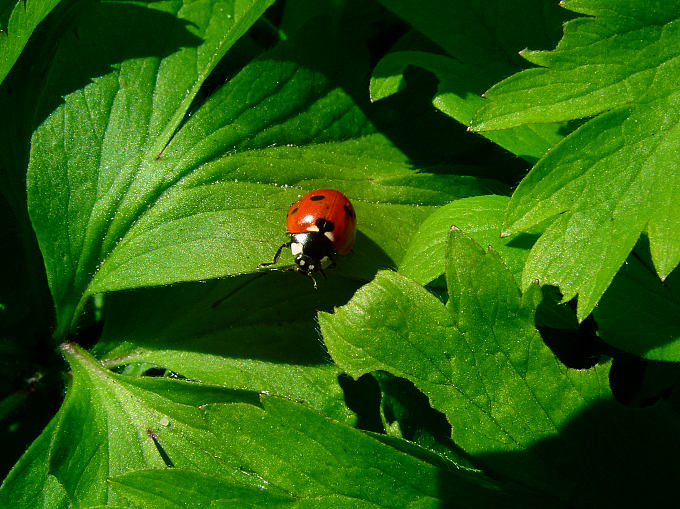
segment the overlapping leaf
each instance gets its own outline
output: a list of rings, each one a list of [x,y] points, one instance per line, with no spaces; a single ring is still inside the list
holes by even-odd
[[[6,508],[14,504],[18,507],[47,507],[64,508],[68,507],[68,495],[55,476],[49,472],[47,461],[57,422],[56,416],[45,428],[40,435],[31,445],[3,482],[0,492],[0,501]]]
[[[606,363],[587,370],[568,369],[549,351],[534,326],[534,311],[540,297],[537,284],[521,295],[512,276],[493,251],[486,252],[459,230],[451,233],[447,256],[447,282],[450,296],[446,306],[414,282],[394,273],[381,272],[372,283],[361,289],[347,306],[338,309],[333,315],[321,314],[320,319],[324,339],[334,360],[354,377],[379,369],[410,379],[451,422],[453,440],[487,468],[515,480],[546,491],[577,505],[613,499],[646,501],[633,487],[641,475],[658,501],[668,496],[669,469],[673,454],[663,450],[672,430],[677,426],[674,415],[664,405],[645,411],[629,411],[613,401],[608,385]],[[658,463],[653,473],[635,471],[643,457]],[[644,436],[644,443],[638,442],[633,453],[625,451],[630,441]],[[679,446],[674,440],[670,448]]]
[[[399,266],[399,272],[424,285],[430,283],[445,272],[445,256],[448,230],[454,225],[468,233],[481,245],[492,246],[500,253],[519,282],[528,249],[534,240],[534,236],[528,235],[523,239],[501,239],[500,235],[503,216],[509,200],[506,196],[486,195],[457,200],[439,209],[428,217],[420,226]]]
[[[345,49],[290,42],[251,64],[212,96],[175,132],[190,99],[212,64],[215,44],[221,53],[265,5],[254,4],[252,10],[243,9],[229,17],[214,10],[207,32],[224,32],[225,43],[218,37],[160,58],[128,58],[88,86],[67,96],[64,105],[56,110],[34,135],[29,176],[29,202],[33,223],[41,243],[58,312],[61,335],[70,329],[89,294],[119,289],[217,277],[254,271],[259,262],[270,258],[279,240],[285,239],[281,213],[304,190],[322,185],[340,188],[355,200],[362,235],[374,240],[358,242],[356,259],[400,259],[405,239],[430,210],[419,205],[436,205],[489,188],[485,182],[456,179],[416,173],[409,167],[406,157],[378,135],[367,136],[375,130],[353,100],[339,85],[344,67],[357,65]],[[190,9],[179,9],[180,21],[195,11],[197,16],[213,4],[193,2]],[[176,43],[198,44],[178,21]],[[199,72],[175,83],[174,75],[199,63]],[[64,51],[71,59],[88,59],[91,55],[80,55],[83,43]],[[326,69],[312,70],[327,61],[329,51],[339,51]]]
[[[403,75],[406,67],[412,65],[426,69],[437,76],[439,84],[433,103],[437,108],[465,125],[469,124],[474,114],[483,104],[482,93],[491,85],[506,76],[521,69],[523,65],[516,52],[530,44],[540,47],[549,47],[556,42],[563,14],[556,5],[537,0],[509,3],[501,1],[486,2],[477,4],[464,1],[443,1],[430,2],[425,10],[419,2],[411,0],[381,0],[382,4],[409,23],[438,47],[422,43],[412,34],[406,37],[376,65],[371,81],[371,98],[377,100],[395,93],[406,85]],[[560,124],[523,126],[501,132],[483,133],[491,140],[514,153],[534,161],[562,138]]]
[[[41,246],[56,307],[60,334],[66,333],[95,274],[105,258],[119,243],[139,212],[158,199],[160,193],[180,173],[167,170],[175,166],[171,161],[162,162],[160,155],[184,116],[201,84],[226,51],[247,29],[271,2],[266,0],[249,2],[210,0],[184,3],[178,0],[150,4],[146,7],[135,5],[94,4],[81,17],[75,33],[64,34],[46,81],[54,88],[75,87],[93,81],[70,94],[34,134],[28,176],[29,211]],[[109,45],[106,37],[111,26],[116,27],[121,45]],[[108,60],[115,66],[113,72],[101,65]],[[132,22],[118,23],[120,15],[127,15]],[[142,29],[148,32],[143,40],[140,35]]]
[[[505,221],[504,234],[513,235],[549,218],[556,218],[530,253],[524,273],[523,286],[528,286],[534,279],[559,286],[566,299],[579,295],[578,314],[581,320],[590,313],[635,244],[641,232],[648,231],[653,262],[660,278],[664,279],[680,261],[680,186],[678,178],[680,131],[680,95],[677,89],[680,67],[680,1],[671,2],[566,0],[563,7],[588,16],[571,21],[566,25],[564,38],[554,51],[524,52],[525,58],[542,67],[524,71],[494,86],[487,94],[489,101],[476,116],[471,128],[478,130],[508,129],[514,126],[595,116],[561,143],[539,162],[513,195]]]
[[[242,404],[208,406],[206,412],[209,425],[219,438],[220,456],[238,461],[243,471],[259,481],[267,491],[258,493],[238,486],[228,479],[169,471],[132,473],[113,479],[113,488],[142,507],[150,507],[170,494],[170,488],[175,482],[182,491],[191,492],[203,485],[208,488],[195,498],[200,507],[213,503],[217,508],[237,504],[268,505],[273,504],[308,507],[411,507],[468,507],[471,503],[478,507],[533,505],[531,497],[514,499],[516,493],[511,490],[505,492],[495,483],[479,472],[460,470],[443,462],[436,456],[403,441],[403,449],[389,447],[375,437],[335,422],[302,406],[281,398],[265,397],[262,402],[264,409]]]
[[[163,468],[169,464],[179,467],[228,472],[234,471],[234,466],[216,458],[211,446],[215,439],[203,422],[198,407],[203,404],[230,401],[247,401],[257,403],[257,394],[176,380],[122,376],[107,371],[93,358],[75,346],[66,344],[63,350],[72,368],[73,380],[63,406],[55,419],[17,465],[3,485],[0,500],[9,501],[17,497],[23,500],[39,500],[46,496],[45,506],[55,506],[66,497],[74,505],[114,504],[122,500],[111,494],[106,479],[110,476],[141,468]],[[236,476],[242,485],[248,485],[248,477]],[[46,494],[42,492],[44,486],[50,488]]]
[[[198,508],[213,502],[257,505],[267,503],[294,504],[298,501],[317,507],[336,501],[348,507],[352,504],[397,506],[405,503],[436,506],[446,501],[463,506],[472,502],[490,507],[500,504],[532,504],[533,497],[509,486],[500,485],[476,470],[459,469],[433,454],[406,442],[393,447],[374,437],[325,417],[302,405],[283,399],[266,396],[259,409],[257,395],[177,380],[131,377],[113,374],[76,346],[65,345],[64,350],[73,370],[73,380],[65,402],[57,417],[14,469],[0,491],[0,499],[8,505],[11,500],[54,507],[70,505],[110,505],[152,507],[169,494],[180,508],[190,502]],[[190,495],[197,489],[202,495]]]
[[[318,326],[315,320],[317,309],[331,310],[333,306],[347,301],[359,284],[335,274],[318,282],[320,290],[313,290],[311,281],[296,274],[279,272],[235,277],[220,281],[212,281],[112,294],[107,299],[107,319],[101,339],[93,350],[108,367],[140,363],[171,370],[179,375],[206,383],[282,396],[299,401],[340,421],[355,421],[355,416],[347,407],[337,378],[340,372],[329,360],[318,338]]]

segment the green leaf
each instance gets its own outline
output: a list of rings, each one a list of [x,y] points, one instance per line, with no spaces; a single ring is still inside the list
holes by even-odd
[[[503,258],[515,277],[519,282],[527,253],[534,239],[533,235],[526,235],[511,239],[502,239],[500,235],[503,218],[509,199],[504,196],[487,195],[457,200],[437,210],[424,221],[413,238],[398,268],[401,273],[424,285],[428,284],[445,272],[445,257],[448,232],[453,225],[466,232],[481,245],[493,246]]]
[[[70,507],[69,500],[66,492],[53,475],[49,473],[47,460],[54,438],[58,418],[54,418],[45,428],[40,435],[27,450],[3,482],[0,488],[0,507],[26,507],[65,508]]]
[[[135,508],[169,508],[237,507],[277,507],[294,504],[294,499],[288,494],[271,486],[250,487],[241,485],[224,477],[182,469],[173,468],[161,470],[139,470],[114,477],[110,481],[114,491],[132,503]]]
[[[680,361],[680,288],[677,269],[663,283],[659,280],[648,261],[633,253],[616,276],[594,312],[598,327],[598,335],[608,343],[620,349],[649,359],[661,361]]]
[[[472,125],[476,130],[505,129],[520,125],[596,116],[564,140],[537,164],[513,195],[504,226],[504,235],[519,232],[551,217],[555,220],[532,250],[524,272],[523,287],[538,278],[542,284],[557,284],[567,300],[579,294],[578,315],[581,320],[592,311],[644,230],[648,232],[654,267],[663,280],[680,261],[680,196],[676,169],[680,163],[677,147],[680,142],[680,95],[676,89],[680,73],[680,2],[608,1],[576,0],[562,2],[564,6],[577,12],[594,16],[575,19],[566,25],[564,38],[553,52],[525,52],[524,57],[543,68],[526,70],[500,83],[487,92],[488,103],[478,114]]]
[[[53,433],[39,437],[39,447],[32,447],[27,454],[38,454],[44,461],[34,461],[27,467],[27,460],[22,458],[11,474],[19,491],[14,496],[30,496],[23,491],[30,489],[42,478],[54,476],[74,505],[117,503],[121,500],[110,493],[106,480],[110,476],[141,468],[163,468],[170,465],[188,468],[232,472],[234,467],[216,458],[213,449],[215,438],[207,429],[202,420],[198,406],[213,402],[246,401],[257,403],[256,394],[176,380],[118,375],[105,370],[98,361],[73,344],[64,344],[63,351],[72,368],[73,379],[63,405],[54,421]]]
[[[128,5],[130,19],[121,25],[115,15],[108,17],[111,4],[95,4],[79,19],[77,43],[68,33],[63,36],[46,81],[62,87],[63,80],[77,81],[79,76],[92,79],[91,83],[65,97],[64,101],[34,134],[28,177],[28,200],[31,216],[45,260],[49,279],[58,314],[58,334],[63,335],[83,304],[87,290],[103,261],[118,244],[138,213],[158,200],[165,185],[178,179],[182,171],[168,172],[173,162],[161,163],[160,155],[184,116],[201,84],[220,58],[261,14],[271,1],[236,2],[224,0],[202,0],[185,4],[175,1],[149,3],[147,7]],[[114,25],[122,47],[107,45],[104,39]],[[116,65],[113,71],[100,68],[102,60],[124,58],[129,57]],[[163,30],[163,34],[140,41],[139,30]],[[155,56],[132,58],[140,43],[148,44],[144,51]],[[97,77],[85,73],[103,72]],[[69,66],[76,66],[71,77]]]
[[[206,408],[207,421],[220,438],[221,456],[235,458],[242,474],[258,479],[261,485],[258,490],[242,486],[222,476],[205,474],[176,469],[132,472],[112,479],[113,489],[140,507],[158,507],[166,499],[171,500],[175,507],[190,507],[259,506],[329,507],[439,507],[443,504],[449,507],[494,507],[498,504],[510,507],[532,507],[537,500],[534,494],[524,493],[511,486],[494,482],[479,471],[459,469],[431,453],[409,442],[365,433],[333,421],[303,406],[285,399],[268,396],[262,399],[264,410],[242,404],[210,405]]]
[[[328,310],[348,300],[359,284],[331,272],[328,280],[319,280],[319,291],[313,291],[311,281],[293,273],[271,272],[206,282],[112,294],[107,297],[106,319],[102,336],[93,352],[109,367],[135,363],[144,363],[167,369],[191,379],[233,388],[279,395],[299,401],[338,420],[352,421],[356,418],[345,405],[344,396],[338,381],[339,369],[328,362],[328,357],[319,340],[316,313],[318,309]]]
[[[0,17],[0,83],[2,83],[21,53],[33,32],[40,22],[59,4],[60,0],[19,0],[15,4],[8,18]]]
[[[585,394],[574,389],[570,378],[577,380],[584,375],[563,368],[541,341],[532,323],[537,287],[522,300],[508,270],[489,270],[489,266],[501,267],[496,255],[486,254],[470,241],[460,247],[451,263],[460,268],[457,273],[449,272],[449,279],[465,276],[465,293],[450,295],[449,311],[439,301],[413,282],[395,274],[381,273],[372,284],[361,289],[350,303],[332,315],[319,315],[325,341],[334,360],[354,377],[379,369],[408,378],[429,397],[433,406],[444,413],[451,423],[453,440],[474,456],[495,451],[522,450],[541,438],[558,434],[558,426],[594,395],[598,396],[600,379],[590,373],[580,384]],[[512,476],[530,484],[540,483],[543,466],[527,464]],[[553,372],[527,371],[526,365],[532,362]],[[565,390],[559,401],[550,401],[553,391]],[[461,313],[464,318],[457,327],[454,319]],[[512,404],[501,404],[512,393]],[[508,466],[494,465],[505,470]],[[496,299],[489,299],[491,291]],[[588,398],[588,390],[595,392]],[[551,374],[555,377],[548,385]]]
[[[653,106],[654,101],[668,99],[677,94],[674,85],[678,70],[678,19],[680,15],[680,3],[676,0],[666,2],[635,0],[620,2],[613,0],[564,0],[561,4],[564,8],[586,16],[569,21],[564,28],[564,37],[553,51],[522,51],[522,57],[541,67],[523,71],[492,87],[486,94],[489,101],[476,117],[471,127],[477,130],[505,129],[522,124],[583,118],[625,106],[635,105],[644,109]]]
[[[513,278],[494,251],[486,251],[459,230],[452,229],[448,249],[447,280],[450,298],[446,306],[410,279],[386,271],[356,293],[355,297],[332,315],[320,314],[320,323],[327,346],[336,363],[354,377],[380,369],[409,379],[428,397],[433,407],[443,412],[451,423],[453,440],[482,465],[499,475],[556,495],[574,505],[614,499],[643,502],[649,493],[631,492],[641,474],[635,466],[642,463],[659,465],[653,472],[645,472],[645,482],[653,484],[657,501],[668,495],[667,486],[673,461],[663,445],[677,426],[676,418],[664,405],[646,412],[630,411],[613,402],[607,381],[608,365],[599,365],[587,370],[566,369],[549,350],[534,327],[534,314],[541,292],[535,284],[522,296]],[[633,455],[626,453],[626,444],[645,437]],[[589,451],[596,442],[595,457]],[[613,427],[618,431],[610,442]]]
[[[410,453],[384,444],[373,436],[333,421],[305,407],[281,398],[265,397],[262,401],[264,410],[246,405],[211,405],[206,410],[211,429],[221,437],[221,455],[238,459],[244,471],[259,477],[264,483],[282,488],[299,500],[317,507],[339,502],[342,506],[408,506],[431,507],[444,505],[465,507],[472,503],[481,507],[512,503],[512,491],[503,492],[498,485],[479,472],[456,469],[452,464],[448,465],[437,456],[412,445]]]
[[[368,260],[366,275],[374,273],[376,262],[388,267],[402,258],[405,240],[430,211],[427,207],[486,190],[489,181],[416,173],[404,155],[381,136],[369,136],[375,130],[350,96],[341,89],[344,68],[358,65],[350,47],[335,48],[326,36],[326,46],[291,41],[251,64],[203,103],[173,135],[188,105],[186,90],[195,91],[213,63],[200,58],[219,42],[222,52],[265,5],[258,4],[251,10],[214,18],[205,31],[220,32],[197,47],[184,48],[160,60],[151,57],[125,60],[111,72],[67,96],[64,105],[55,111],[34,135],[29,173],[29,209],[45,258],[58,315],[58,336],[72,329],[88,297],[94,293],[253,272],[286,239],[282,221],[286,209],[303,191],[322,186],[338,187],[355,201],[361,232],[355,258],[360,278],[364,260]],[[180,15],[198,14],[212,5],[205,0],[191,3],[191,9],[180,9]],[[72,48],[64,51],[72,59],[87,58]],[[202,65],[197,74],[183,72],[198,62]],[[243,23],[229,22],[243,15]]]
[[[432,103],[439,109],[467,126],[475,114],[484,104],[482,93],[491,85],[506,76],[521,69],[525,65],[516,53],[528,44],[547,48],[557,41],[564,11],[541,0],[528,0],[510,5],[500,0],[476,4],[460,1],[440,0],[429,3],[427,10],[414,0],[381,0],[382,4],[409,23],[431,41],[437,44],[439,48],[418,41],[411,35],[398,43],[395,48],[378,63],[371,79],[371,98],[375,101],[395,93],[406,85],[403,75],[407,66],[413,65],[430,71],[439,79],[439,85]],[[534,162],[563,137],[560,124],[527,125],[501,132],[482,133],[488,138],[510,151]]]

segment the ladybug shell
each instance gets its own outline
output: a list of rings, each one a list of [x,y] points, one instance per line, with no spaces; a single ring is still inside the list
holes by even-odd
[[[353,206],[347,197],[339,191],[330,189],[320,189],[309,192],[303,196],[291,206],[288,212],[286,221],[287,229],[290,234],[309,232],[322,232],[331,240],[338,253],[343,255],[348,253],[354,245],[356,236],[356,216]]]

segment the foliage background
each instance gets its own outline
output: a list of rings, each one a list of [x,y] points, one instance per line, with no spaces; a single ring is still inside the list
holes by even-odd
[[[604,0],[441,1],[175,0],[148,1],[8,0],[0,4],[0,163],[3,278],[0,290],[0,413],[4,507],[345,506],[565,507],[666,505],[671,499],[678,470],[678,409],[680,213],[679,156],[680,1]],[[319,186],[341,189],[355,204],[359,222],[356,247],[314,291],[309,281],[294,273],[259,270],[286,238],[282,216],[296,197]]]

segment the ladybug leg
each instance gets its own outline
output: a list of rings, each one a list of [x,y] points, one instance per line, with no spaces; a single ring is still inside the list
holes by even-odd
[[[329,257],[331,261],[331,263],[325,268],[328,269],[332,269],[336,268],[337,265],[335,260],[333,257]],[[327,278],[327,277],[322,267],[318,268],[326,280]]]
[[[314,289],[317,290],[318,290],[317,282],[316,281],[312,273],[310,272],[307,273],[307,274],[311,279],[313,283]],[[324,276],[325,278],[325,275]]]
[[[331,256],[329,258],[331,262],[326,268],[328,269],[332,269],[336,267],[336,263],[335,259]],[[327,279],[327,276],[324,270],[323,265],[323,261],[321,264],[320,262],[318,269],[324,278],[325,279]]]
[[[262,268],[268,266],[270,266],[276,264],[284,248],[290,248],[292,244],[292,240],[280,246],[275,254],[273,261],[271,262],[262,263],[258,265],[258,268]]]

